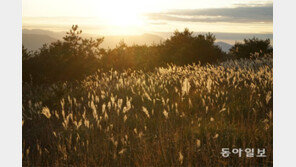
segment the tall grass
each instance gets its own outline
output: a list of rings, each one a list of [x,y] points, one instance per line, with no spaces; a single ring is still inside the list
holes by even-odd
[[[64,83],[42,86],[23,85],[23,166],[30,166],[230,166],[272,166],[272,135],[272,114],[273,106],[272,97],[273,77],[272,58],[264,57],[253,60],[244,59],[224,62],[218,65],[206,65],[170,66],[166,68],[158,68],[155,72],[149,73],[128,70],[122,73],[114,71],[93,75],[78,83]],[[220,153],[222,148],[265,148],[267,158],[247,158],[243,156],[231,155],[227,158],[223,158]]]

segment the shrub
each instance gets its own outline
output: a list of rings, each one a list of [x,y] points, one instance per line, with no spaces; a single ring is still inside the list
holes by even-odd
[[[129,68],[132,69],[140,70],[149,71],[153,70],[154,68],[160,66],[161,63],[160,58],[160,51],[159,46],[155,45],[151,46],[143,45],[139,45],[127,46],[122,40],[116,48],[108,50],[104,55],[102,58],[103,70],[108,71],[112,68],[119,71],[122,71]]]
[[[261,57],[264,55],[268,54],[272,54],[273,50],[270,44],[270,39],[262,40],[259,39],[254,37],[255,38],[249,39],[244,39],[244,43],[237,42],[230,50],[230,55],[231,55],[236,58],[250,58],[253,56],[251,55],[257,54]]]
[[[99,59],[101,50],[99,47],[102,42],[103,42],[103,38],[99,38],[95,40],[91,39],[84,39],[79,36],[83,32],[78,30],[78,25],[72,27],[72,28],[63,39],[63,41],[59,40],[48,45],[46,44],[31,56],[27,56],[28,52],[27,51],[23,52],[23,60],[25,57],[25,61],[23,61],[23,81],[26,82],[33,81],[33,83],[51,83],[59,81],[67,81],[80,80],[84,78],[84,77],[93,73],[100,67],[100,63]]]
[[[163,55],[162,60],[171,63],[178,65],[183,65],[195,63],[199,63],[199,62],[203,64],[208,63],[215,63],[222,58],[224,54],[218,46],[214,45],[215,37],[213,34],[209,33],[205,35],[200,34],[196,36],[193,35],[193,32],[191,32],[187,29],[185,29],[184,32],[175,31],[174,35],[170,39],[166,40],[163,46],[164,50],[163,51]]]
[[[140,46],[138,45],[128,46],[122,41],[115,49],[110,49],[103,54],[102,61],[103,66],[106,72],[112,68],[116,70],[122,71],[128,68],[139,70],[149,71],[161,66],[165,66],[168,64],[184,65],[196,63],[206,64],[207,63],[215,63],[222,59],[225,54],[218,46],[214,45],[215,38],[213,34],[209,33],[205,35],[201,35],[194,36],[192,32],[185,28],[184,32],[175,31],[174,35],[172,36],[163,43],[156,45],[149,46],[145,45]]]
[[[82,80],[87,76],[96,72],[98,68],[103,71],[108,71],[112,69],[123,71],[127,69],[149,71],[153,71],[156,67],[165,66],[168,64],[184,65],[196,63],[206,64],[207,63],[215,63],[222,59],[226,55],[218,46],[214,45],[215,37],[213,34],[209,33],[205,35],[200,34],[196,36],[186,28],[183,32],[175,31],[174,35],[161,44],[149,46],[145,45],[138,46],[140,45],[127,46],[124,42],[120,42],[116,48],[106,50],[98,48],[103,41],[103,38],[99,38],[95,40],[91,39],[84,39],[79,36],[83,32],[78,30],[78,26],[72,26],[72,28],[63,39],[63,41],[59,40],[48,45],[43,45],[38,52],[32,53],[23,48],[23,82],[31,82],[39,84],[46,83],[52,83],[60,81],[69,81]]]

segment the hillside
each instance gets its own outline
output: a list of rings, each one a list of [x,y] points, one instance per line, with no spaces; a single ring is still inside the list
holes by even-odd
[[[23,45],[30,50],[36,50],[41,47],[44,43],[49,43],[57,40],[62,38],[63,37],[65,33],[59,32],[54,32],[45,30],[41,30],[37,29],[33,30],[23,29]],[[104,39],[104,40],[101,46],[104,48],[113,48],[117,46],[115,45],[118,45],[120,41],[124,41],[127,45],[132,45],[134,44],[143,45],[145,44],[150,45],[154,43],[157,44],[164,40],[163,38],[157,35],[149,34],[142,34],[142,35],[120,36],[104,36]],[[96,35],[90,34],[84,34],[81,36],[89,38],[91,37],[94,38],[98,38],[103,37],[103,36]]]
[[[124,36],[104,36],[104,42],[102,43],[102,47],[105,48],[113,48],[117,46],[115,45],[118,45],[120,41],[124,41],[129,46],[134,44],[143,45],[145,44],[150,45],[154,43],[157,44],[164,40],[162,37],[156,35],[148,34],[142,34],[142,35]]]
[[[36,50],[46,43],[50,43],[59,39],[61,39],[61,35],[58,33],[53,32],[44,30],[32,31],[34,30],[23,30],[23,45],[30,50]],[[164,41],[165,39],[157,35],[149,34],[142,34],[144,35],[132,36],[106,36],[102,45],[103,48],[114,48],[122,40],[129,45],[137,44],[140,45],[146,44],[150,45],[154,43],[157,44],[161,42],[159,41]],[[228,52],[232,45],[229,44],[225,42],[219,41],[220,42],[216,42],[216,45],[220,46],[221,48],[224,52]],[[96,36],[88,34],[87,34],[83,36],[92,37],[102,37],[100,36]],[[29,33],[37,33],[35,34],[27,34]]]
[[[58,39],[48,36],[49,35],[37,34],[22,34],[22,40],[23,44],[25,47],[26,48],[30,50],[36,50],[42,46],[42,45],[46,43],[50,43],[55,41]]]
[[[233,46],[225,42],[220,41],[215,43],[215,44],[221,48],[224,52],[228,53],[230,48]]]
[[[106,36],[101,46],[104,48],[114,48],[122,40],[129,45],[137,44],[140,45],[146,44],[150,45],[154,43],[157,44],[164,40],[165,39],[161,37],[156,35],[148,34],[142,34],[144,35],[134,36]],[[52,33],[48,33],[42,34],[43,31],[35,31],[40,33],[38,34],[25,34],[28,32],[33,32],[31,31],[27,31],[23,32],[23,44],[27,49],[32,50],[36,50],[46,43],[50,43],[61,38],[58,38],[58,34],[53,35]],[[229,52],[227,51],[233,46],[225,42],[220,41],[215,43],[217,45],[225,52]],[[44,35],[47,34],[51,34],[52,36],[48,35]],[[99,36],[93,36],[96,37],[101,37]]]

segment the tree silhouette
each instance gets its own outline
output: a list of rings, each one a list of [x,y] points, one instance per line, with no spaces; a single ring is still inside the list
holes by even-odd
[[[218,61],[223,55],[224,54],[220,48],[215,45],[214,46],[215,37],[213,34],[209,33],[205,35],[200,34],[196,36],[193,35],[193,32],[191,32],[186,28],[183,32],[175,31],[173,36],[169,39],[165,41],[164,46],[163,55],[165,55],[162,60],[165,61],[179,65],[183,65],[188,64],[201,62],[202,64],[207,63],[214,63]]]
[[[86,76],[94,73],[99,69],[102,71],[108,71],[111,69],[122,71],[128,69],[150,71],[155,69],[155,67],[164,66],[168,64],[185,65],[195,63],[199,63],[203,64],[210,63],[215,63],[221,60],[226,55],[218,46],[214,45],[216,39],[214,35],[210,33],[204,35],[202,34],[195,35],[186,28],[183,32],[175,31],[173,35],[161,44],[155,44],[151,46],[143,45],[126,46],[128,45],[122,41],[113,49],[104,50],[100,48],[100,44],[103,42],[103,38],[93,39],[86,39],[81,37],[82,30],[78,30],[78,25],[73,25],[71,30],[67,32],[63,40],[59,40],[48,45],[46,44],[36,52],[28,52],[23,46],[23,82],[32,82],[37,84],[48,83],[52,83],[60,81],[70,81],[81,80]]]
[[[103,42],[103,38],[99,38],[94,40],[92,38],[88,39],[84,39],[80,36],[82,32],[81,29],[79,32],[77,25],[73,25],[71,30],[63,37],[63,41],[59,40],[48,45],[44,45],[38,52],[35,52],[33,56],[26,61],[23,62],[23,70],[25,71],[23,79],[24,81],[28,81],[31,77],[34,83],[50,83],[60,81],[68,81],[79,80],[90,74],[94,73],[100,67],[100,63],[99,59],[102,50],[99,47],[102,42]],[[26,57],[27,52],[23,52],[23,57]]]
[[[262,40],[259,39],[254,37],[255,38],[249,39],[244,39],[244,43],[237,42],[230,50],[229,54],[235,58],[249,58],[256,53],[260,56],[262,56],[266,54],[272,54],[273,50],[270,44],[270,39]]]

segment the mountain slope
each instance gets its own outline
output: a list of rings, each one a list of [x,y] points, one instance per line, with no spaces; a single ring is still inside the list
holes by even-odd
[[[163,38],[157,35],[149,34],[136,35],[126,36],[102,36],[90,34],[82,34],[83,37],[88,38],[92,37],[93,38],[97,38],[104,37],[104,40],[101,46],[101,47],[106,48],[113,48],[117,46],[115,45],[118,45],[120,41],[124,41],[129,46],[134,44],[143,45],[145,44],[150,45],[154,43],[157,44],[164,40]],[[66,33],[59,32],[55,32],[44,30],[35,29],[33,30],[23,29],[23,45],[30,50],[36,50],[46,43],[50,43],[62,38],[65,34]]]
[[[48,43],[46,44],[53,42],[57,40],[56,38],[51,37],[47,35],[35,34],[22,34],[22,40],[24,47],[30,50],[37,50],[41,47],[42,47],[43,44]]]
[[[224,52],[228,53],[230,48],[233,46],[225,42],[219,41],[220,42],[215,42],[215,45],[219,46]]]

